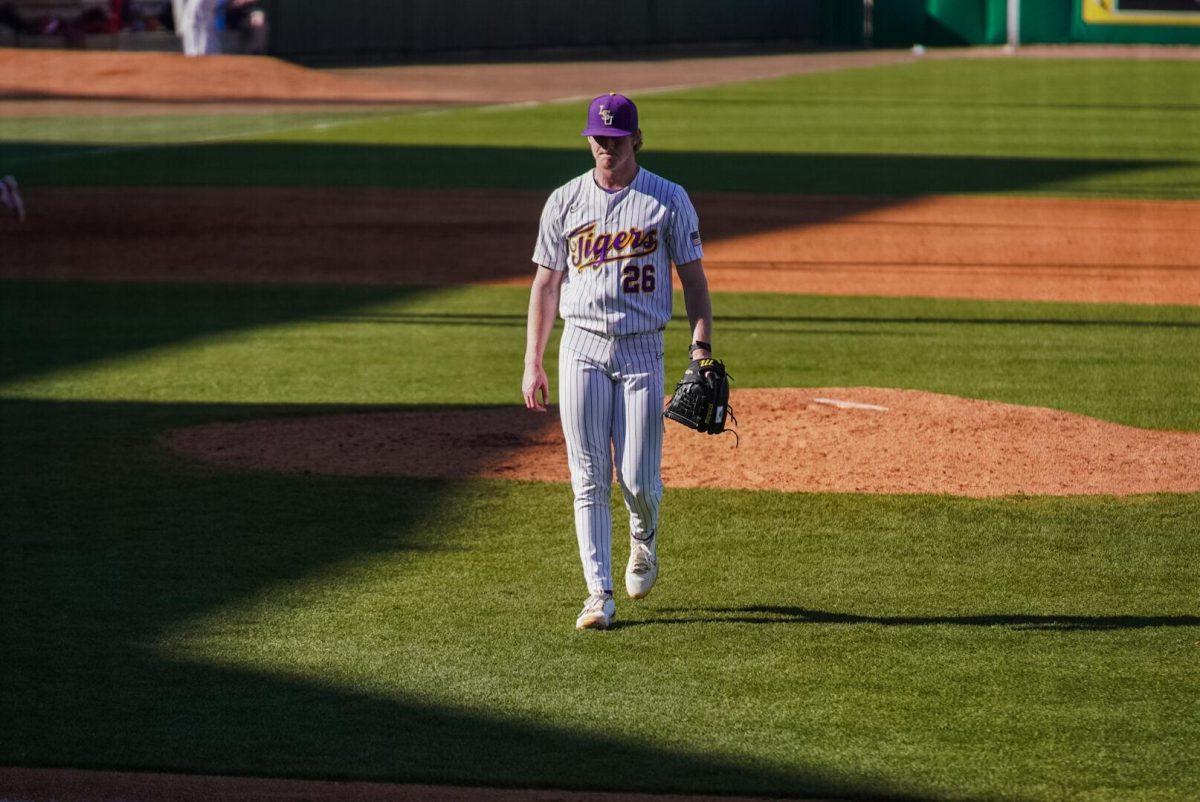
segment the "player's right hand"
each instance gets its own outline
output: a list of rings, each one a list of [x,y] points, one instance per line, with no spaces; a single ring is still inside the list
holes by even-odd
[[[531,410],[542,412],[546,412],[549,399],[548,380],[545,372],[541,365],[526,365],[522,385],[522,390],[526,407]]]

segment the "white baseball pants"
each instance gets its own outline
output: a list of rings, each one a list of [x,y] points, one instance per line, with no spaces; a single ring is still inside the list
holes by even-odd
[[[614,466],[630,517],[630,532],[645,537],[657,529],[662,492],[661,459],[663,436],[662,410],[664,383],[662,331],[610,338],[567,324],[560,344],[559,367],[559,394],[560,412],[574,494],[575,525],[584,577],[590,593],[612,592],[612,535],[611,480]]]
[[[217,27],[217,0],[173,0],[172,4],[177,33],[183,41],[184,53],[189,56],[215,55],[220,53],[220,39]]]

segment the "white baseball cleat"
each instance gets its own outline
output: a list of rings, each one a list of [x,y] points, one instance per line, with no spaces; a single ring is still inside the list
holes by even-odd
[[[587,599],[583,608],[576,621],[576,630],[593,629],[608,629],[615,617],[615,604],[612,594],[593,594]]]
[[[654,532],[647,540],[641,540],[631,537],[630,555],[625,574],[626,590],[631,599],[640,599],[648,595],[655,583],[658,573],[657,544],[657,536]]]
[[[25,208],[16,179],[11,175],[0,178],[0,199],[16,216],[18,223],[23,223],[25,219]]]

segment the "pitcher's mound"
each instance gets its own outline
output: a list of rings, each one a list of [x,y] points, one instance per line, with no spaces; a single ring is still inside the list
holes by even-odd
[[[1110,494],[1200,491],[1200,434],[1137,429],[1071,413],[908,390],[869,388],[736,390],[730,400],[740,422],[740,447],[732,436],[704,436],[667,421],[662,477],[666,486],[766,489],[794,492],[939,493],[964,496]],[[174,453],[230,470],[356,476],[469,477],[568,482],[561,428],[556,413],[536,414],[516,405],[502,408],[364,413],[212,424],[175,430],[164,435],[164,443]]]

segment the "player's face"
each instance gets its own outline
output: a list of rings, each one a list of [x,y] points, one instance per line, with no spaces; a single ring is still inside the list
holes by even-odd
[[[593,136],[588,138],[592,153],[598,168],[605,170],[616,170],[634,158],[633,142],[634,137],[630,136],[619,137]]]

